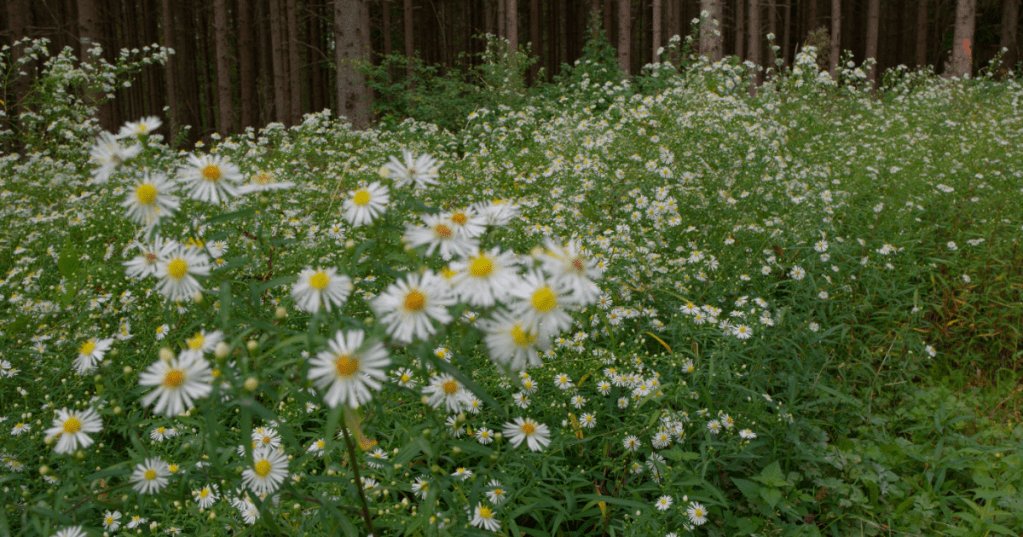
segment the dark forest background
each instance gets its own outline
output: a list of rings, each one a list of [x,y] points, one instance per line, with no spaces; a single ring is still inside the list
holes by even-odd
[[[958,23],[972,16],[971,49],[967,68],[975,73],[1004,47],[1009,49],[1001,65],[1013,67],[1020,57],[1019,0],[338,0],[6,0],[0,15],[0,30],[7,45],[22,37],[48,38],[51,55],[68,46],[84,57],[87,43],[101,43],[106,60],[113,62],[119,50],[158,44],[176,51],[166,66],[147,68],[135,74],[130,87],[117,87],[115,99],[100,108],[100,126],[111,130],[123,122],[154,114],[170,122],[172,127],[193,125],[184,136],[192,141],[209,137],[212,133],[229,134],[275,121],[294,126],[305,113],[328,108],[348,117],[360,128],[381,115],[370,108],[375,91],[367,85],[366,69],[355,68],[359,60],[378,67],[392,54],[415,56],[441,76],[453,71],[460,77],[481,64],[486,32],[507,38],[513,47],[529,44],[534,63],[525,71],[527,84],[534,86],[554,80],[564,64],[572,64],[584,54],[589,20],[599,20],[624,72],[635,75],[673,35],[691,34],[691,22],[704,9],[721,20],[719,40],[701,44],[702,51],[716,57],[734,55],[767,66],[776,59],[764,36],[771,32],[787,65],[814,29],[826,41],[837,34],[842,50],[850,50],[858,64],[869,54],[877,58],[877,72],[900,65],[933,65],[937,73],[950,71]],[[393,82],[414,74],[412,69],[398,69],[392,61],[381,72]],[[18,101],[17,86],[6,84],[5,104]]]

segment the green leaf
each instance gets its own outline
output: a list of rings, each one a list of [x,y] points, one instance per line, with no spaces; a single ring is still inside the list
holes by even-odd
[[[776,461],[764,469],[759,476],[752,477],[752,479],[768,486],[781,487],[789,486],[789,483],[785,479],[783,474],[780,468],[780,464]]]
[[[769,505],[771,509],[774,509],[777,503],[781,500],[782,496],[781,491],[775,488],[764,488],[759,491],[762,499]]]
[[[760,498],[760,486],[750,481],[733,477],[732,481],[740,490],[747,499],[753,500]]]
[[[62,276],[67,279],[69,284],[71,281],[76,279],[81,268],[81,264],[79,260],[79,255],[69,237],[65,242],[57,262],[58,269]]]
[[[214,216],[208,219],[206,223],[208,224],[212,224],[243,218],[255,214],[256,210],[253,208],[249,208]]]
[[[758,529],[758,525],[754,524],[752,520],[748,518],[740,518],[736,520],[737,532],[738,535],[749,535],[753,533]]]

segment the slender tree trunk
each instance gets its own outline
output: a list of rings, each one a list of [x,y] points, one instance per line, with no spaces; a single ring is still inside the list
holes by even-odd
[[[721,30],[723,29],[721,19],[721,0],[701,0],[701,16],[704,11],[709,13],[709,17],[701,18],[700,38],[700,54],[715,62],[722,58],[722,39]]]
[[[1017,39],[1020,0],[1004,0],[1003,9],[1002,21],[999,47],[1009,49],[1004,55],[1002,59],[1002,66],[1006,69],[1014,69],[1019,55],[1019,43]]]
[[[868,0],[867,23],[866,48],[865,58],[871,58],[878,59],[878,42],[880,22],[880,0]],[[876,80],[877,66],[871,69],[867,73],[867,80],[873,84]]]
[[[778,42],[777,33],[777,5],[775,0],[768,0],[766,4],[768,16],[768,33],[772,35],[773,43],[768,45],[767,51],[767,67],[774,69],[776,69],[776,61],[777,57],[773,47]]]
[[[218,132],[226,137],[234,131],[233,120],[233,102],[231,93],[230,60],[227,0],[214,0],[213,4],[214,10],[214,27],[215,41],[218,118]]]
[[[928,22],[928,0],[918,0],[917,20],[916,31],[916,60],[917,66],[922,67],[928,65],[927,60],[927,44]]]
[[[740,60],[744,60],[745,46],[746,24],[746,0],[738,0],[736,3],[736,17],[735,40],[735,54]]]
[[[791,6],[792,0],[785,0],[783,11],[782,47],[782,57],[785,62],[790,62],[789,55],[790,50],[791,32],[792,21],[791,20]]]
[[[301,74],[300,44],[298,28],[298,18],[296,0],[286,0],[287,12],[288,55],[289,77],[290,86],[289,91],[290,100],[289,107],[290,124],[296,125],[301,122],[303,111],[302,101]],[[359,9],[366,9],[365,4]]]
[[[567,3],[563,1],[556,1],[558,8],[556,21],[558,37],[558,65],[569,62],[568,51],[568,18]]]
[[[651,63],[659,63],[660,59],[658,55],[659,48],[661,48],[663,40],[662,35],[662,13],[663,9],[662,0],[652,0],[652,50]]]
[[[506,25],[507,27],[507,4],[508,0],[497,0],[497,35],[501,37],[507,38]]]
[[[285,68],[285,53],[282,27],[284,23],[280,0],[268,0],[269,10],[269,20],[271,28],[272,60],[272,65],[274,84],[274,116],[276,121],[287,125],[289,117],[288,83],[287,78],[288,74]]]
[[[101,24],[97,0],[77,0],[78,8],[78,25],[81,44],[79,57],[82,63],[94,65],[97,59],[88,52],[94,45],[100,44]],[[97,107],[97,117],[100,127],[109,130],[113,128],[113,113],[112,106],[108,103],[100,105],[101,94],[97,91],[93,91],[88,98],[90,102]]]
[[[364,76],[356,69],[355,62],[369,60],[369,33],[366,25],[368,16],[364,15],[366,11],[365,0],[334,0],[335,40],[335,57],[337,68],[337,96],[340,114],[348,118],[354,128],[363,129],[370,127],[370,105],[368,88],[365,84]]]
[[[817,30],[818,18],[818,0],[809,0],[809,11],[808,15],[809,23],[809,31]]]
[[[210,42],[210,35],[208,19],[203,12],[201,2],[197,2],[198,8],[192,11],[190,15],[194,14],[199,42],[197,63],[200,67],[202,99],[199,109],[203,137],[216,131],[216,116],[214,83],[215,75],[211,72],[215,67],[213,46]]]
[[[626,77],[630,74],[631,57],[630,53],[631,43],[631,0],[618,0],[618,51],[619,67]]]
[[[830,74],[832,79],[837,81],[837,69],[841,56],[841,0],[832,0],[831,5],[831,33],[830,56]]]
[[[762,47],[763,37],[761,33],[761,14],[759,0],[749,0],[748,10],[749,12],[749,30],[748,59],[758,66],[762,66]],[[756,86],[762,82],[762,71],[757,71],[754,76]]]
[[[530,45],[531,55],[535,57],[542,57],[541,30],[540,20],[541,18],[541,10],[539,0],[531,0],[530,5]],[[535,83],[541,63],[538,61],[532,65],[530,72],[530,82]]]
[[[976,0],[958,0],[957,5],[952,54],[952,75],[959,77],[966,77],[972,73],[972,50],[975,46],[974,38],[976,5]]]
[[[254,22],[252,0],[238,0],[238,45],[240,89],[240,131],[248,127],[254,127],[256,123],[256,55],[257,49],[254,42],[253,26]]]
[[[413,5],[412,0],[404,0],[403,7],[404,45],[405,50],[404,54],[409,62],[406,71],[406,77],[412,77],[411,60],[415,55],[413,27]]]
[[[389,0],[384,0],[381,2],[382,10],[383,40],[384,56],[389,56],[393,53],[392,46],[391,24],[390,11],[391,9]]]
[[[518,48],[518,17],[517,0],[506,0],[507,4],[506,9],[507,13],[506,26],[507,37],[509,42],[509,46],[510,50],[513,54],[517,52]]]

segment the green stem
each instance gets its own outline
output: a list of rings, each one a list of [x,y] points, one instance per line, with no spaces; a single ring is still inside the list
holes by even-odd
[[[342,431],[347,449],[349,453],[350,461],[355,477],[355,482],[363,508],[362,511],[364,520],[371,535],[375,535],[370,514],[364,493],[360,475],[357,457],[355,451],[355,447],[350,437],[346,426],[342,424]]]

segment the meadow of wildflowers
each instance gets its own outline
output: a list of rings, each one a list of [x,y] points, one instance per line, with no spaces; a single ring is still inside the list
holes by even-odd
[[[684,71],[652,65],[637,83],[569,84],[558,99],[535,98],[520,107],[476,110],[460,133],[409,120],[392,129],[357,131],[321,112],[292,129],[276,125],[184,151],[169,147],[160,118],[141,118],[115,134],[98,132],[88,106],[72,95],[81,74],[70,56],[51,60],[45,81],[66,91],[31,108],[16,151],[0,157],[0,527],[0,535],[628,535],[1014,535],[1023,531],[1018,372],[1023,218],[1023,88],[1015,79],[941,80],[925,72],[895,71],[876,95],[861,87],[862,68],[851,64],[838,85],[819,71],[811,49],[749,98],[750,65],[693,61]],[[980,416],[985,399],[967,388],[972,372],[1001,403]],[[101,72],[109,84],[133,66],[130,58]]]

